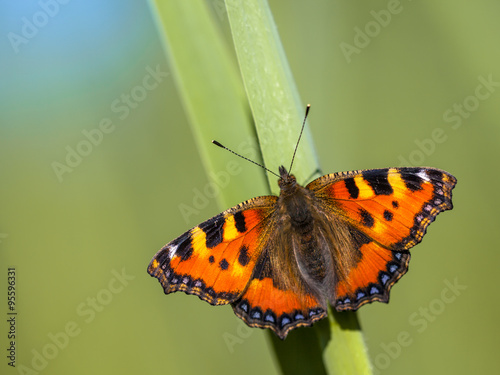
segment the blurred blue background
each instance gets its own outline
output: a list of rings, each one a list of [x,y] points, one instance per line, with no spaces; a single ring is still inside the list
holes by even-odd
[[[202,190],[208,182],[185,116],[147,1],[69,1],[65,4],[48,1],[0,1],[0,233],[1,295],[6,296],[7,267],[17,268],[17,372],[24,368],[49,374],[126,373],[273,373],[278,371],[263,331],[245,327],[228,306],[216,308],[184,294],[164,296],[159,284],[146,273],[148,262],[162,245],[220,210],[213,199],[186,220],[180,213],[180,204],[192,205],[196,189]],[[448,170],[458,178],[453,211],[440,215],[421,245],[414,249],[409,273],[392,289],[390,305],[375,304],[362,308],[359,314],[376,374],[493,373],[498,366],[498,303],[495,288],[500,258],[496,233],[499,222],[498,173],[500,74],[500,4],[496,1],[375,1],[359,3],[321,0],[312,2],[270,0],[271,8],[303,101],[312,104],[310,124],[323,172],[405,165],[428,165]],[[232,48],[222,0],[207,1]],[[2,353],[8,348],[5,297],[0,298]],[[15,373],[2,355],[1,373]]]

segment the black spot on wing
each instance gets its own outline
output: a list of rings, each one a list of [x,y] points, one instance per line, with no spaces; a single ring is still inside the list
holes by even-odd
[[[215,260],[213,255],[212,254],[209,258],[209,262],[212,263],[214,263]]]
[[[389,195],[393,193],[393,189],[388,180],[388,170],[368,170],[361,173],[364,179],[370,186],[376,195]]]
[[[222,214],[220,214],[212,218],[199,225],[199,228],[205,232],[206,236],[206,245],[208,248],[212,248],[216,246],[222,242],[223,238],[223,227],[225,220]]]
[[[352,237],[356,242],[359,247],[361,247],[361,245],[369,243],[373,241],[366,235],[362,232],[358,230],[353,227],[349,227],[349,230],[350,234]]]
[[[374,220],[371,214],[367,211],[361,208],[359,211],[360,214],[362,218],[362,224],[367,227],[369,228],[373,227],[374,223]]]
[[[359,195],[359,189],[356,184],[354,178],[348,178],[344,180],[345,184],[351,198],[353,199],[357,199]]]
[[[363,255],[361,251],[361,247],[366,244],[372,243],[372,239],[366,235],[362,232],[353,227],[349,227],[349,231],[351,236],[353,240],[353,254],[352,254],[357,263],[358,262],[362,259]]]
[[[264,253],[259,260],[255,266],[252,276],[252,279],[264,280],[262,279],[266,278],[270,278],[273,280],[273,284],[274,286],[275,279],[273,276],[273,271],[270,262],[269,257],[267,253]]]
[[[392,221],[393,217],[393,215],[390,211],[386,210],[385,210],[383,214],[385,220],[388,221]]]
[[[191,234],[188,233],[190,232],[187,232],[177,239],[177,241],[172,243],[173,246],[177,246],[177,250],[175,250],[175,256],[177,256],[181,257],[181,262],[189,259],[193,253],[193,247],[191,244]]]
[[[223,270],[227,270],[229,266],[229,264],[225,258],[223,258],[219,263],[219,265],[222,271]]]
[[[393,200],[392,202],[392,206],[397,209],[399,207],[399,203],[397,201]]]
[[[190,242],[188,247],[187,245],[185,249],[185,250],[182,254],[178,254],[181,256],[181,261],[185,261],[189,259],[191,256],[193,252],[193,249]]]
[[[422,185],[423,181],[421,177],[417,174],[421,172],[421,168],[405,168],[400,171],[400,173],[401,177],[405,184],[408,189],[412,191],[417,191],[422,189]]]
[[[238,260],[241,266],[246,266],[248,263],[250,259],[248,253],[248,248],[244,245],[243,245],[240,250]]]
[[[434,169],[426,169],[425,171],[428,176],[432,179],[434,180],[441,181],[444,179],[443,173],[441,171]]]
[[[245,232],[246,230],[245,216],[244,215],[241,211],[234,213],[235,226],[238,232],[241,233]]]

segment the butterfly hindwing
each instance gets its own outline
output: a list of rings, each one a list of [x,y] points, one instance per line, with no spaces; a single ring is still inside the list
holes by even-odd
[[[166,294],[177,291],[182,291],[188,294],[194,294],[213,305],[227,304],[238,299],[245,289],[249,281],[264,246],[263,240],[267,238],[264,234],[277,197],[271,196],[262,196],[242,203],[198,225],[164,246],[153,258],[148,268],[148,273],[158,279],[162,285]]]
[[[366,303],[374,301],[388,302],[390,288],[407,270],[410,257],[408,249],[421,241],[429,224],[434,220],[438,213],[452,208],[451,192],[457,180],[446,172],[431,168],[391,168],[337,173],[323,176],[307,185],[307,189],[313,191],[317,200],[327,214],[340,219],[350,227],[351,239],[349,246],[345,246],[345,252],[358,254],[356,264],[348,269],[345,278],[338,280],[335,286],[335,305],[338,310],[354,310]]]
[[[338,281],[335,286],[335,300],[334,305],[337,311],[350,310],[356,310],[363,305],[375,301],[388,302],[389,298],[389,293],[392,286],[398,280],[407,272],[410,259],[410,255],[409,251],[396,251],[390,250],[367,238],[356,244],[357,248],[361,255],[357,265],[349,270],[347,278]]]
[[[287,262],[285,257],[293,252],[290,239],[279,241],[271,241],[258,263],[246,290],[239,300],[233,303],[235,314],[246,322],[249,326],[272,329],[281,339],[285,338],[290,330],[302,326],[309,326],[316,321],[326,316],[326,301],[321,302],[319,297],[309,288],[301,277],[295,261]],[[273,230],[273,235],[280,236]],[[280,231],[279,227],[274,230]]]

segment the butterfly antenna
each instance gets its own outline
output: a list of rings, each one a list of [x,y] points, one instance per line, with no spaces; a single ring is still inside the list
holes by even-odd
[[[290,166],[288,172],[291,173],[291,169],[293,164],[297,149],[302,135],[306,122],[307,117],[310,109],[310,104],[308,104],[306,108],[305,114],[301,130],[294,152]]]
[[[226,147],[217,141],[216,140],[212,140],[212,143],[232,153],[241,158],[259,166],[267,171],[280,178],[280,176],[274,172],[270,170],[264,166],[256,162],[241,155]]]

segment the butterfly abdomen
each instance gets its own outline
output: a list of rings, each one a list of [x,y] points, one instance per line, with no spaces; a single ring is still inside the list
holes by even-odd
[[[316,239],[311,232],[310,234],[301,237],[300,242],[297,247],[297,253],[299,261],[307,273],[310,279],[311,279],[316,283],[323,283],[327,274],[326,263],[327,263],[323,257],[323,254],[318,244]]]

